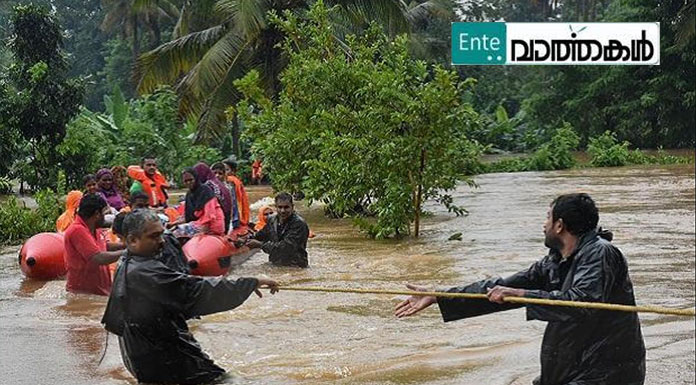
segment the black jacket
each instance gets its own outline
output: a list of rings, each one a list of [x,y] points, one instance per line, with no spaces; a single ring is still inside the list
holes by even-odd
[[[187,274],[190,274],[190,268],[181,246],[177,238],[170,232],[163,233],[164,245],[161,253],[157,258],[166,266],[176,271]]]
[[[534,380],[534,385],[636,385],[644,383],[645,371],[645,349],[637,313],[537,305],[526,305],[527,320],[540,320],[548,322],[541,347],[541,376]],[[580,238],[576,250],[564,261],[558,252],[553,251],[528,269],[508,277],[485,280],[463,287],[451,288],[448,292],[486,293],[486,289],[497,285],[526,289],[526,297],[635,305],[633,289],[628,273],[626,260],[617,248],[591,231]],[[451,321],[524,306],[519,304],[498,304],[481,300],[437,298],[444,321]]]
[[[167,267],[158,259],[126,255],[116,272],[112,289],[102,321],[107,330],[118,335],[124,364],[139,382],[177,384],[190,384],[209,383],[226,372],[214,363],[203,351],[187,327],[186,320],[190,318],[232,309],[242,304],[254,290],[258,280],[251,278],[241,278],[234,282],[222,277],[201,277],[184,274]]]
[[[269,255],[269,261],[275,265],[288,266],[308,267],[308,255],[306,250],[309,233],[309,229],[304,219],[294,212],[285,224],[281,224],[277,215],[270,217],[266,225],[258,232],[254,235],[254,239],[264,242],[261,249]]]

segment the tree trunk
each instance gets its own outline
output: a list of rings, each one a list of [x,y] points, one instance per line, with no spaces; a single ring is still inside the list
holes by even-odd
[[[139,34],[138,28],[139,28],[137,15],[134,14],[132,17],[132,25],[133,31],[132,42],[132,46],[134,61],[136,61],[139,56],[140,48]]]
[[[150,27],[152,31],[153,35],[153,43],[151,47],[151,49],[155,49],[156,47],[160,46],[161,42],[161,31],[159,23],[158,16],[154,15],[150,23]]]
[[[237,159],[241,159],[240,138],[240,134],[238,116],[236,109],[233,114],[232,121],[232,148],[233,152]]]
[[[423,148],[420,155],[420,163],[419,168],[417,192],[416,191],[415,210],[414,238],[418,238],[419,236],[420,217],[422,202],[422,194],[423,176],[425,164],[425,151]]]

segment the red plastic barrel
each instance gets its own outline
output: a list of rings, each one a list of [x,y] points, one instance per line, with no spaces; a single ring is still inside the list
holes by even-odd
[[[65,252],[63,235],[56,233],[40,233],[33,236],[26,241],[19,252],[19,264],[24,275],[31,278],[46,280],[56,279],[66,274],[66,269],[64,257]]]
[[[211,276],[224,275],[229,271],[230,265],[230,257],[236,248],[222,236],[204,235],[193,236],[182,248],[188,260],[189,265],[191,268],[191,274],[206,276]]]

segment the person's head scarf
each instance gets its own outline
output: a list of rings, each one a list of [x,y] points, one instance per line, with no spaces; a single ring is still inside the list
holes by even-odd
[[[192,168],[197,175],[200,182],[210,187],[219,201],[222,208],[225,219],[225,231],[228,231],[232,213],[232,204],[233,200],[230,192],[223,182],[218,180],[210,167],[206,164],[202,162],[199,162]]]
[[[83,195],[82,191],[74,190],[68,193],[66,199],[65,206],[65,210],[59,217],[56,222],[56,227],[58,232],[64,232],[74,221],[76,213],[78,206]]]
[[[114,179],[114,176],[110,169],[106,168],[101,168],[96,174],[96,179],[98,183],[104,176],[108,176],[112,178],[112,186],[108,189],[104,189],[98,184],[98,191],[102,193],[109,206],[117,210],[120,210],[126,205],[122,198],[120,193],[116,186]]]
[[[255,227],[255,231],[259,231],[264,228],[267,222],[267,218],[266,217],[267,213],[271,215],[274,211],[273,208],[267,205],[263,205],[259,210],[258,217]]]
[[[186,193],[185,202],[185,210],[184,214],[186,222],[191,222],[196,220],[195,212],[202,210],[205,205],[212,199],[216,198],[212,189],[203,182],[201,180],[196,171],[192,168],[186,168],[182,173],[182,175],[187,173],[193,176],[194,180],[194,186]]]

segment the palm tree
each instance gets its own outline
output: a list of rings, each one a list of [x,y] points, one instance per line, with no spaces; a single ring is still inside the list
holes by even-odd
[[[160,19],[165,18],[173,20],[177,20],[180,15],[177,6],[171,2],[166,0],[103,0],[102,5],[107,11],[101,25],[101,29],[106,32],[111,33],[119,31],[123,39],[131,38],[132,50],[135,59],[140,55],[140,48],[141,30],[144,26],[148,28],[152,36],[151,40],[153,48],[159,46],[161,42]]]
[[[312,0],[187,0],[182,7],[172,40],[142,55],[137,61],[135,77],[138,83],[138,93],[149,93],[161,84],[173,84],[180,98],[179,110],[183,117],[197,119],[197,140],[208,141],[221,135],[226,125],[225,109],[237,103],[241,96],[233,85],[233,81],[241,77],[253,68],[258,70],[269,94],[274,95],[279,90],[278,75],[287,62],[275,45],[283,40],[283,34],[267,22],[267,13],[272,10],[279,13],[286,11],[298,14],[307,9]],[[413,21],[432,15],[453,14],[453,0],[413,1],[410,5],[401,0],[325,0],[331,6],[336,6],[337,11],[332,15],[336,28],[336,39],[342,39],[347,33],[358,31],[366,27],[370,21],[377,21],[391,34],[406,32]]]

